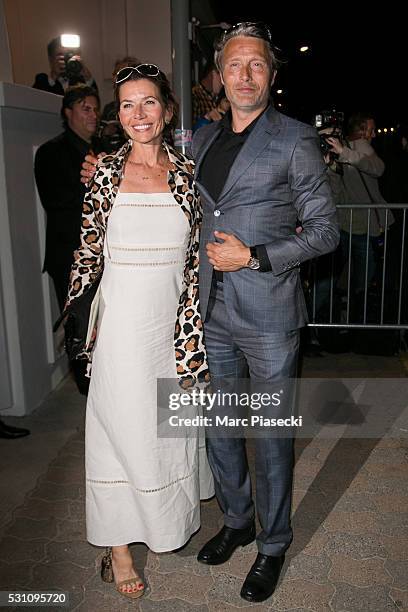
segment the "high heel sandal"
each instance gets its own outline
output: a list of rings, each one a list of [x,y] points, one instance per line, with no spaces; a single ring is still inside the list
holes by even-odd
[[[109,583],[115,582],[114,577],[112,563],[112,548],[107,547],[101,562],[101,577],[104,582]],[[129,592],[120,590],[125,584],[132,588],[142,583],[140,577],[135,577],[115,583],[116,590],[122,595],[129,598],[134,599],[141,597],[144,593],[145,587],[136,591]]]

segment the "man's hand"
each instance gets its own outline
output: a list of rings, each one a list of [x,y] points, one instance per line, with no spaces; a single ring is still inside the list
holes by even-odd
[[[95,173],[98,160],[102,157],[106,155],[105,153],[100,153],[97,158],[91,154],[86,155],[84,162],[82,164],[82,168],[80,173],[81,177],[81,183],[87,184],[93,177]]]
[[[84,79],[87,83],[88,82],[92,80],[92,75],[90,71],[84,63],[80,55],[76,54],[71,57],[72,60],[75,60],[81,63],[82,69],[80,74]]]
[[[207,255],[211,264],[213,265],[215,270],[226,272],[232,272],[240,269],[246,267],[251,255],[249,247],[245,246],[237,237],[232,234],[228,234],[221,232],[215,231],[214,236],[224,241],[221,243],[211,242],[206,245]]]
[[[331,147],[331,151],[336,154],[341,155],[343,151],[344,147],[339,139],[335,137],[330,137],[326,139],[328,143]]]

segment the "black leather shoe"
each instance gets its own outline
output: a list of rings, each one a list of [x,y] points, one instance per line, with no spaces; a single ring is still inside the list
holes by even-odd
[[[30,431],[27,429],[14,427],[6,424],[0,419],[0,438],[7,439],[13,439],[26,436],[30,434]]]
[[[255,540],[255,526],[253,523],[250,527],[243,529],[235,529],[224,526],[216,536],[206,543],[199,553],[197,558],[199,562],[211,565],[216,565],[224,563],[229,559],[238,546],[245,546]]]
[[[284,556],[276,557],[265,555],[259,553],[245,580],[240,593],[241,597],[247,601],[252,602],[262,602],[269,598],[275,590],[285,558]]]

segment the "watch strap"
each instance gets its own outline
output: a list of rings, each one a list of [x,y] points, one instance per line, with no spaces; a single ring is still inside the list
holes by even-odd
[[[257,247],[255,246],[250,246],[250,251],[251,257],[253,257],[257,259],[259,259],[258,253],[257,251]]]

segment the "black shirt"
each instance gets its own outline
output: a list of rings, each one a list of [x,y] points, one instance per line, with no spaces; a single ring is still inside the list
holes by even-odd
[[[55,80],[45,73],[40,73],[35,76],[35,81],[32,87],[40,90],[59,95],[64,96],[65,91],[70,84],[69,80],[64,77],[60,77]],[[82,77],[78,77],[78,80],[75,84],[83,83],[94,89],[98,92],[98,88],[96,83],[94,79],[90,81],[85,81]]]
[[[46,243],[44,269],[54,275],[59,274],[61,269],[70,269],[72,262],[72,253],[79,246],[82,214],[82,206],[86,189],[80,180],[80,172],[85,155],[89,152],[90,144],[81,138],[68,127],[63,133],[41,145],[38,149],[35,156],[35,177],[41,202],[47,214]]]
[[[204,186],[213,199],[217,201],[225,184],[232,166],[242,147],[258,121],[265,111],[263,111],[241,132],[237,133],[233,131],[231,123],[231,112],[226,113],[220,121],[221,129],[220,133],[207,152],[200,167],[199,178],[200,183]],[[256,245],[257,256],[260,262],[260,272],[271,271],[271,266],[266,249],[263,245]]]
[[[46,73],[40,73],[35,76],[35,81],[32,87],[41,90],[63,96],[64,94],[64,88],[61,82],[57,78],[54,82],[53,79],[50,83],[50,79]]]
[[[231,168],[242,147],[258,121],[263,112],[250,124],[241,132],[237,133],[233,131],[231,123],[231,113],[228,111],[220,121],[221,130],[219,135],[207,152],[202,162],[200,169],[200,181],[207,190],[213,199],[217,201],[221,193],[229,174]]]

